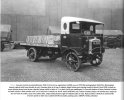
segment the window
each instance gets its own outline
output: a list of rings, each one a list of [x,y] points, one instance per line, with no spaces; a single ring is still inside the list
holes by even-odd
[[[80,28],[79,24],[72,24],[72,29],[77,30],[81,29]]]
[[[93,25],[90,26],[90,31],[94,32],[93,31]]]
[[[80,23],[73,22],[71,23],[70,24],[70,33],[81,33]]]
[[[82,23],[82,29],[81,27],[82,34],[87,35],[94,35],[95,33],[94,25],[93,25],[90,23]]]
[[[65,22],[63,25],[64,30],[68,29],[67,28],[67,24]]]

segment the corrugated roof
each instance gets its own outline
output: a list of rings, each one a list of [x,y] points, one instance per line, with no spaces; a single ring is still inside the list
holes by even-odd
[[[66,16],[68,17],[62,17],[61,21],[64,22],[70,22],[79,21],[92,23],[99,24],[103,24],[103,22],[98,21],[90,19],[82,18],[74,17],[70,17]]]

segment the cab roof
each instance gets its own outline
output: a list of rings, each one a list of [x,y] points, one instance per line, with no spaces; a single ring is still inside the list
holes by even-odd
[[[103,24],[103,22],[98,21],[90,19],[82,18],[74,17],[70,17],[66,16],[68,17],[62,17],[61,21],[64,22],[84,22],[96,24]]]

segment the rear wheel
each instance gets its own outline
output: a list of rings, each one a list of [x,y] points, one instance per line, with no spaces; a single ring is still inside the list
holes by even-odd
[[[28,51],[28,56],[30,60],[30,61],[34,62],[38,60],[37,49],[35,48],[30,48]]]
[[[67,56],[66,54],[65,60],[67,68],[68,68],[73,71],[77,71],[79,68],[81,64],[81,60],[80,59],[75,52],[69,52],[68,54],[67,52]]]

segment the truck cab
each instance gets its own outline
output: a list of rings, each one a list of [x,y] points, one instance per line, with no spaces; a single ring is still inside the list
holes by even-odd
[[[65,55],[68,55],[66,54],[70,53],[68,56],[65,56],[66,61],[68,61],[69,66],[75,64],[73,63],[72,62],[72,58],[74,61],[73,57],[74,58],[78,60],[75,62],[79,62],[84,63],[89,62],[93,65],[97,66],[101,64],[103,58],[103,54],[105,50],[103,46],[103,31],[100,32],[102,33],[96,33],[96,30],[103,30],[104,26],[105,25],[101,22],[89,19],[80,18],[74,17],[63,17],[61,21],[61,51],[65,53]],[[78,67],[74,69],[75,70],[79,69],[78,68]],[[77,57],[75,56],[76,54],[77,56]]]
[[[61,24],[61,41],[62,41],[61,43],[62,47],[73,48],[77,49],[75,48],[85,49],[83,48],[87,49],[86,48],[90,50],[87,52],[91,53],[93,52],[89,52],[92,50],[90,49],[94,49],[93,46],[101,47],[103,46],[103,33],[98,34],[97,32],[96,34],[96,27],[100,25],[104,25],[103,26],[105,25],[101,22],[93,20],[80,18],[72,17],[64,17],[63,19],[62,17]],[[90,42],[94,42],[93,44]],[[99,43],[99,46],[98,45]]]

